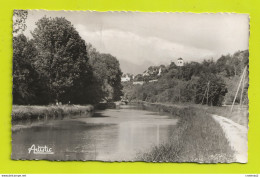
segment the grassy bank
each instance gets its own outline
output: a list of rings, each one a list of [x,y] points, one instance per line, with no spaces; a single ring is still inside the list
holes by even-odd
[[[172,135],[170,141],[155,147],[150,151],[143,154],[138,157],[138,160],[144,161],[157,162],[201,162],[205,163],[232,162],[234,161],[233,152],[228,142],[222,129],[219,124],[214,121],[203,109],[201,110],[193,107],[187,106],[186,107],[160,104],[141,103],[149,109],[153,109],[159,111],[164,111],[180,117],[175,129],[172,130]]]
[[[244,105],[245,106],[236,105],[235,104],[231,113],[231,106],[225,106],[219,107],[211,106],[193,105],[199,109],[204,109],[207,113],[212,114],[214,114],[225,117],[243,126],[247,127],[248,125],[248,117],[249,113],[248,110],[248,106]]]
[[[94,109],[95,108],[91,105],[84,105],[86,106],[80,105],[60,105],[56,106],[52,105],[44,106],[28,106],[14,105],[12,108],[12,122],[27,120],[31,120],[50,119],[54,119],[77,116],[89,116],[93,113]]]
[[[216,106],[210,106],[198,104],[186,103],[171,104],[169,103],[152,103],[140,101],[132,101],[135,103],[146,104],[147,107],[151,106],[154,108],[155,108],[160,111],[160,110],[165,109],[162,111],[170,112],[166,110],[168,109],[173,110],[177,108],[194,108],[197,110],[205,110],[203,111],[209,114],[214,114],[225,117],[237,123],[246,127],[248,126],[248,116],[249,114],[247,105],[239,106],[241,105],[234,105],[232,112],[231,111],[231,105],[225,106],[220,106],[222,107]],[[174,114],[179,113],[177,112],[181,110],[177,110],[173,111],[175,112]],[[171,108],[166,108],[168,107],[173,107]],[[160,105],[162,106],[157,106]]]

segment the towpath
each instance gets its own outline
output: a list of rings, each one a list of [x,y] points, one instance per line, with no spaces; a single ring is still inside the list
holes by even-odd
[[[220,124],[230,144],[230,145],[235,152],[235,154],[236,162],[245,163],[247,163],[248,159],[248,152],[247,154],[248,149],[247,138],[248,128],[239,124],[238,124],[231,120],[227,118],[220,116],[216,115],[212,115],[213,119]]]

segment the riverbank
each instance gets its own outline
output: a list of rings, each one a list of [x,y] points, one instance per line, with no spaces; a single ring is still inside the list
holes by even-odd
[[[225,117],[245,127],[248,127],[248,116],[249,114],[247,105],[242,106],[238,105],[234,105],[232,112],[231,111],[231,105],[221,106],[222,107],[216,106],[210,106],[198,104],[184,103],[173,104],[169,103],[153,103],[141,101],[134,101],[131,103],[140,103],[148,105],[153,105],[154,108],[159,107],[155,105],[161,105],[165,108],[160,108],[165,110],[162,111],[169,112],[166,108],[167,107],[183,108],[187,108],[191,107],[199,110],[203,110],[208,114],[212,114]],[[178,110],[177,109],[177,113],[174,114],[178,114]],[[160,109],[156,109],[159,111],[160,111]]]
[[[31,105],[27,106],[23,105],[13,105],[12,110],[12,123],[23,121],[45,120],[54,119],[62,119],[68,117],[72,118],[78,116],[83,116],[87,117],[92,115],[94,111],[94,107],[91,105],[55,105],[37,106]]]
[[[174,105],[154,103],[142,102],[137,102],[137,104],[141,104],[148,109],[151,109],[159,111],[163,111],[179,117],[179,120],[177,124],[175,129],[172,130],[172,136],[169,142],[153,147],[150,151],[140,155],[137,159],[141,161],[156,162],[188,162],[211,163],[230,163],[235,161],[234,156],[234,152],[230,146],[224,132],[219,123],[218,123],[203,109],[198,109],[194,107],[190,106]]]

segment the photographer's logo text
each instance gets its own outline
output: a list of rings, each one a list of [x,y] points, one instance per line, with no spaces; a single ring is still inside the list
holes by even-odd
[[[35,146],[35,144],[34,144],[29,148],[28,149],[28,153],[31,154],[29,153],[38,154],[54,154],[54,152],[52,152],[52,148],[49,148],[49,147],[45,145],[46,146]]]

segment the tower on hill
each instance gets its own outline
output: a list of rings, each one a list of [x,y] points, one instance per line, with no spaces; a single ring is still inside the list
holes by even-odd
[[[184,64],[184,62],[182,58],[178,58],[177,60],[177,64],[175,65],[179,66],[183,66]]]

